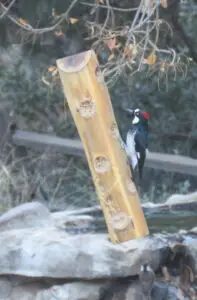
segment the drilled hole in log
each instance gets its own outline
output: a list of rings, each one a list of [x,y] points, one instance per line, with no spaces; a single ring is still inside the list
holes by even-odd
[[[99,66],[97,66],[95,70],[95,74],[98,81],[99,82],[103,84],[104,82],[104,77],[102,72]]]
[[[126,181],[127,187],[130,193],[135,194],[136,193],[136,189],[134,184],[131,179],[129,179]]]
[[[84,98],[77,106],[77,110],[80,114],[81,116],[85,118],[89,118],[93,117],[96,113],[96,106],[95,102],[90,98],[92,97],[86,97],[88,98]]]
[[[127,229],[130,227],[134,228],[133,222],[132,221],[131,216],[130,216],[124,212],[116,212],[111,215],[111,218],[109,222],[112,228],[117,231],[123,231]]]
[[[110,129],[111,131],[111,133],[114,138],[118,138],[119,137],[119,133],[117,125],[115,122],[113,122]]]
[[[99,173],[104,173],[110,170],[110,162],[107,157],[103,156],[97,156],[94,160],[94,167],[96,172]]]

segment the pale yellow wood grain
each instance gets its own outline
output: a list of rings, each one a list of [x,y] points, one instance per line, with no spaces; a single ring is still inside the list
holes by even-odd
[[[119,133],[114,115],[112,106],[108,91],[101,74],[98,71],[98,62],[94,52],[91,50],[86,52],[57,60],[57,64],[64,92],[66,98],[80,136],[86,155],[98,196],[102,207],[110,238],[113,243],[118,243],[144,236],[149,234],[147,224],[142,210],[140,205],[140,201],[134,184],[131,178],[131,173],[127,161],[125,151],[121,148],[119,140]]]

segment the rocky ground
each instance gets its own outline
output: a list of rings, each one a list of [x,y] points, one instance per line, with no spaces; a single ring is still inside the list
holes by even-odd
[[[72,298],[77,300],[88,299],[93,300],[116,299],[124,300],[129,299],[137,300],[142,299],[148,299],[147,295],[142,292],[142,283],[139,279],[141,264],[148,263],[155,273],[155,282],[150,286],[152,300],[183,299],[197,299],[197,283],[196,279],[197,267],[197,242],[196,229],[172,234],[155,234],[135,240],[115,245],[110,242],[106,233],[98,233],[90,228],[83,234],[83,224],[88,222],[88,216],[84,216],[82,212],[76,216],[75,211],[68,211],[57,213],[52,213],[38,201],[17,206],[0,217],[0,227],[1,231],[0,242],[1,246],[0,253],[0,298],[8,300],[48,300],[52,299],[63,300]],[[78,225],[78,232],[68,233],[67,228],[75,221]]]

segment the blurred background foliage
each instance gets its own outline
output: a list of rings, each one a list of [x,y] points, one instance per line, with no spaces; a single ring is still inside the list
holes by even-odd
[[[161,14],[172,26],[174,33],[172,39],[168,40],[165,36],[165,31],[161,35],[160,43],[167,43],[177,51],[192,57],[185,76],[178,72],[175,79],[172,73],[166,76],[159,72],[149,73],[147,66],[133,76],[121,76],[109,91],[120,130],[124,132],[130,121],[119,108],[124,107],[138,107],[147,111],[150,115],[150,133],[149,150],[158,152],[180,154],[197,158],[197,95],[196,91],[197,85],[197,55],[195,51],[197,44],[196,30],[197,26],[197,1],[181,1],[169,0],[169,8]],[[53,85],[45,85],[42,78],[50,65],[54,65],[57,58],[76,53],[88,49],[91,45],[83,39],[85,30],[80,21],[76,24],[70,25],[66,22],[62,26],[65,35],[64,43],[60,43],[55,34],[51,32],[41,35],[29,35],[8,19],[4,17],[0,23],[0,108],[5,110],[16,120],[18,128],[25,130],[42,132],[63,137],[78,138],[78,134],[68,108],[64,102],[64,96],[59,82]],[[38,153],[28,148],[25,158],[18,160],[15,148],[8,144],[4,144],[1,151],[0,194],[1,209],[4,210],[21,202],[31,201],[27,193],[34,186],[33,197],[41,199],[46,202],[52,210],[60,209],[70,206],[86,206],[96,204],[97,200],[86,159],[72,157],[60,154],[53,154],[48,151],[44,153]],[[142,201],[148,201],[156,203],[164,201],[171,193],[184,193],[196,190],[197,177],[174,173],[163,172],[158,170],[145,169],[144,178],[142,185]],[[62,13],[66,10],[71,1],[37,0],[17,0],[11,11],[13,15],[28,21],[34,27],[41,27],[48,26],[52,17],[52,9],[55,8],[57,12]],[[72,16],[81,20],[89,13],[90,7],[78,3],[72,12]],[[121,13],[118,18],[120,22],[127,24],[133,19],[133,13]],[[120,1],[112,0],[110,4],[121,8],[129,7],[130,1]],[[8,152],[12,154],[11,163],[6,163]],[[0,0],[7,6],[9,1]],[[172,10],[174,4],[177,9]]]

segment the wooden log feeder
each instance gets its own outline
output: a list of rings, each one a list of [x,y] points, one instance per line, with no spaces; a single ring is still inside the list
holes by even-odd
[[[77,128],[83,145],[96,189],[104,215],[110,238],[113,243],[119,243],[140,237],[143,237],[149,234],[146,220],[142,211],[138,194],[134,184],[125,151],[121,147],[119,137],[119,133],[108,91],[95,54],[93,50],[92,50],[57,60],[57,65],[63,87],[64,93]]]

